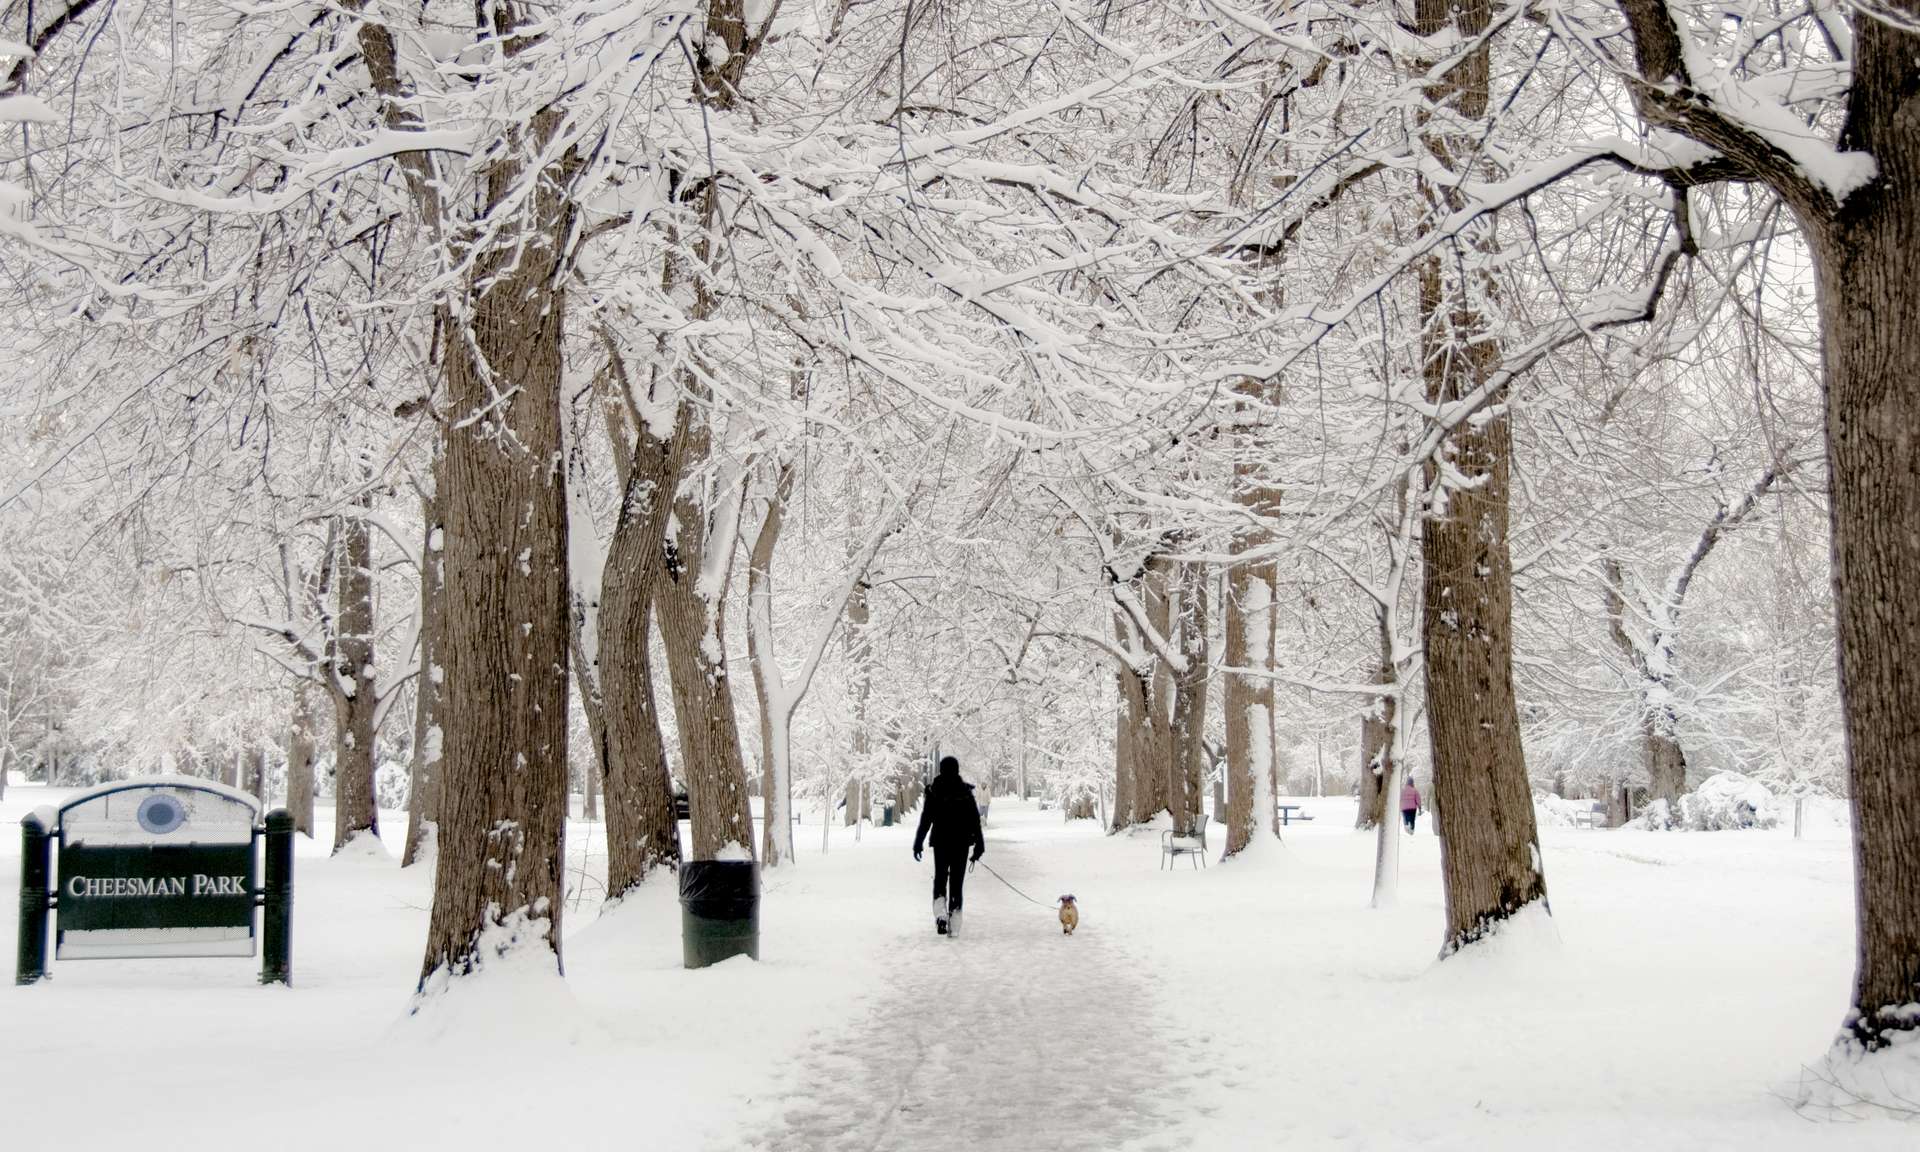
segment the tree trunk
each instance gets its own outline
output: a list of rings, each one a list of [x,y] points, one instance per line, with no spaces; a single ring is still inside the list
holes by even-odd
[[[682,499],[676,506],[683,538],[694,537],[685,569],[670,565],[659,592],[660,625],[668,661],[692,820],[691,859],[712,860],[737,851],[753,852],[754,840],[734,701],[723,649],[725,601],[717,596],[709,601],[694,585],[700,574],[704,544],[697,541],[705,519],[697,507]]]
[[[1201,814],[1206,770],[1205,730],[1208,671],[1208,573],[1204,563],[1183,561],[1179,566],[1180,608],[1180,654],[1186,666],[1174,679],[1174,700],[1171,723],[1172,778],[1171,809],[1175,830],[1184,834],[1194,830]]]
[[[1397,816],[1394,776],[1398,766],[1395,762],[1396,728],[1398,722],[1396,697],[1392,692],[1398,676],[1394,661],[1389,629],[1392,625],[1382,609],[1376,608],[1381,651],[1379,668],[1374,681],[1385,689],[1362,717],[1359,783],[1360,801],[1356,827],[1366,829],[1392,822]]]
[[[268,772],[269,766],[265,747],[256,745],[252,750],[249,760],[249,790],[259,802],[263,812],[267,809],[269,796]]]
[[[1149,683],[1134,667],[1123,665],[1116,669],[1115,792],[1111,829],[1117,833],[1142,821],[1140,809],[1140,750],[1148,740],[1146,734],[1150,729],[1151,721],[1148,703]],[[1132,627],[1125,612],[1115,609],[1112,620],[1115,638],[1119,651],[1132,651],[1129,641]]]
[[[412,866],[431,845],[439,813],[440,777],[445,735],[442,727],[444,686],[440,655],[444,625],[444,528],[438,495],[443,489],[442,470],[437,453],[432,472],[433,495],[423,495],[421,502],[424,531],[421,553],[419,624],[419,672],[415,680],[415,709],[410,788],[408,829],[402,856],[402,867]]]
[[[1425,465],[1426,488],[1434,504],[1424,537],[1423,628],[1435,802],[1445,816],[1441,861],[1448,903],[1444,956],[1490,933],[1498,924],[1536,903],[1545,906],[1546,889],[1512,686],[1509,503],[1510,427],[1497,395],[1478,421],[1462,425],[1441,448],[1462,484],[1444,484],[1438,459]],[[1495,286],[1483,267],[1485,238],[1475,238],[1467,264],[1435,256],[1420,263],[1418,286],[1423,369],[1429,403],[1456,404],[1491,378],[1501,356],[1484,310],[1496,304]],[[1475,137],[1459,128],[1486,115],[1490,59],[1481,46],[1426,89],[1429,101],[1443,108],[1439,127],[1423,126],[1425,147],[1442,166],[1458,172],[1473,152]],[[1464,43],[1481,34],[1490,23],[1490,0],[1416,0],[1417,32],[1431,38],[1452,29]],[[1461,198],[1457,187],[1424,186],[1423,192],[1436,213],[1454,210]]]
[[[1228,779],[1226,855],[1230,856],[1248,847],[1260,826],[1255,801],[1261,775],[1271,777],[1276,756],[1272,744],[1274,691],[1271,679],[1231,674],[1225,676],[1225,729]],[[1274,622],[1273,605],[1277,574],[1274,564],[1264,562],[1237,566],[1228,572],[1225,660],[1230,669],[1256,665],[1271,671]]]
[[[1878,179],[1849,195],[1833,218],[1810,230],[1823,328],[1833,585],[1838,618],[1840,685],[1845,717],[1854,839],[1858,954],[1849,1030],[1869,1051],[1888,1045],[1896,1033],[1920,1029],[1920,776],[1914,761],[1913,735],[1920,730],[1920,603],[1911,586],[1920,563],[1920,468],[1915,465],[1914,430],[1920,427],[1920,225],[1920,71],[1920,34],[1898,29],[1883,18],[1861,15],[1853,19],[1856,40],[1852,97],[1842,146],[1870,152],[1878,164]]]
[[[445,716],[438,867],[421,980],[472,973],[511,948],[549,948],[559,968],[568,774],[568,560],[561,410],[564,297],[560,239],[568,234],[571,216],[556,181],[541,180],[529,209],[537,242],[478,255],[464,306],[447,318],[446,393],[449,417],[444,438],[445,602],[443,655]],[[521,161],[496,160],[486,182],[494,202],[523,173]],[[526,127],[529,149],[553,137],[559,112],[538,112]]]
[[[672,505],[678,536],[665,541],[664,570],[656,592],[656,608],[668,663],[692,822],[691,859],[711,860],[743,853],[752,860],[755,846],[735,706],[725,654],[725,612],[741,495],[715,483],[707,493],[680,491]],[[682,382],[692,398],[680,404],[677,435],[686,438],[684,465],[691,470],[706,465],[712,433],[697,376],[691,373]],[[708,195],[708,228],[712,228],[712,193]]]
[[[1643,705],[1641,716],[1644,751],[1652,798],[1666,800],[1676,812],[1680,798],[1687,790],[1687,762],[1680,744],[1670,733],[1674,717],[1664,710]]]
[[[1686,791],[1687,761],[1677,738],[1678,718],[1664,701],[1671,697],[1671,685],[1652,673],[1644,647],[1635,643],[1627,630],[1624,573],[1619,560],[1609,557],[1602,560],[1603,590],[1611,637],[1615,646],[1638,676],[1638,721],[1641,732],[1642,760],[1652,800],[1666,800],[1671,810],[1676,810],[1680,798]]]
[[[872,668],[872,648],[869,630],[870,616],[867,587],[863,579],[847,602],[845,636],[852,706],[850,762],[854,771],[847,784],[845,825],[854,826],[870,815],[869,761],[871,754],[869,726]],[[848,538],[850,546],[862,535],[858,515],[850,515]],[[849,500],[858,500],[858,491],[851,491]]]
[[[1149,722],[1140,729],[1144,742],[1135,747],[1135,818],[1140,822],[1151,821],[1160,811],[1171,811],[1174,749],[1171,733],[1174,687],[1174,676],[1166,663],[1155,655],[1145,706]],[[1173,642],[1170,590],[1172,563],[1158,553],[1147,561],[1141,581],[1148,622],[1169,643]]]
[[[373,585],[370,524],[363,514],[342,517],[335,583],[337,602],[333,679],[335,706],[335,832],[333,852],[340,852],[356,835],[378,832],[377,799],[374,786],[374,715],[379,699],[375,664]],[[370,510],[371,496],[362,497],[361,509]]]
[[[287,806],[294,822],[295,831],[311,838],[314,834],[314,764],[317,740],[315,729],[317,721],[312,699],[316,689],[311,680],[301,679],[294,684],[294,705],[288,740],[287,783]]]
[[[665,561],[664,541],[675,487],[684,461],[682,438],[658,439],[630,414],[631,383],[618,348],[609,343],[609,368],[616,397],[603,397],[608,433],[623,482],[622,502],[604,565],[600,593],[598,653],[605,745],[597,750],[605,799],[609,858],[608,893],[613,899],[633,889],[659,867],[678,872],[682,851],[666,748],[660,729],[651,658],[654,603]],[[677,262],[669,260],[662,279],[671,292],[679,276]],[[670,396],[649,395],[649,404],[663,404]],[[662,379],[657,388],[672,387]]]
[[[1135,686],[1134,694],[1138,693],[1138,678],[1129,669],[1116,671],[1116,694],[1114,760],[1115,784],[1110,831],[1117,833],[1133,826],[1133,799],[1134,779],[1133,752],[1136,728],[1141,719],[1138,707],[1129,700],[1129,681]]]
[[[1361,717],[1360,734],[1358,789],[1358,804],[1355,828],[1364,830],[1375,827],[1387,818],[1387,790],[1391,765],[1389,757],[1387,723],[1383,715],[1385,702],[1377,697]]]
[[[763,807],[761,859],[764,867],[777,867],[792,860],[794,852],[789,816],[792,800],[790,751],[791,721],[797,697],[790,697],[772,647],[773,564],[797,470],[784,460],[778,467],[773,490],[750,550],[747,601],[751,624],[746,633],[758,707]],[[862,580],[854,590],[864,606],[864,584]]]
[[[633,602],[631,579],[623,565],[617,580],[611,554],[600,614],[602,682],[606,700],[603,753],[601,757],[609,850],[608,891],[610,898],[628,893],[660,867],[676,873],[683,856],[670,768],[658,718],[651,650],[652,610],[648,602]]]
[[[605,712],[597,675],[585,667],[594,658],[585,641],[585,631],[588,615],[577,603],[570,615],[569,657],[573,675],[573,688],[580,698],[582,711],[586,724],[592,763],[584,774],[582,785],[583,804],[582,818],[590,821],[598,818],[598,781],[604,771],[599,756],[607,746]]]
[[[1356,828],[1370,829],[1383,823],[1390,823],[1395,817],[1392,777],[1397,767],[1392,752],[1397,707],[1393,698],[1384,695],[1376,698],[1363,718],[1361,727],[1360,808]],[[1391,671],[1382,668],[1375,683],[1390,684]]]
[[[1371,906],[1375,908],[1390,907],[1397,899],[1401,839],[1403,834],[1397,811],[1393,820],[1381,819],[1376,826],[1376,867]],[[1391,755],[1390,747],[1384,761],[1383,791],[1397,793],[1404,783],[1404,764]]]

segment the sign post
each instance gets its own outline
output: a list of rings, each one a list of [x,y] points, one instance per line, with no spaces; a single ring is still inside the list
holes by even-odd
[[[293,845],[294,819],[285,809],[275,809],[265,819],[265,864],[262,894],[263,916],[263,955],[260,983],[291,984],[291,956]]]
[[[24,816],[22,823],[22,865],[19,901],[19,916],[16,984],[23,985],[35,983],[46,975],[46,944],[48,928],[51,831],[38,812]]]
[[[36,812],[24,819],[17,983],[30,984],[48,976],[47,944],[51,917],[54,959],[255,955],[257,907],[265,910],[261,982],[289,984],[292,880],[292,819],[283,809],[258,822],[259,802],[239,790],[191,777],[159,777],[104,785],[73,796],[48,819]],[[257,843],[264,837],[267,844],[264,883],[256,887]],[[48,862],[57,843],[57,868]]]

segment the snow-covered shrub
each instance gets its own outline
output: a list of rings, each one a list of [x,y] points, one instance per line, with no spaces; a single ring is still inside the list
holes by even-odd
[[[1650,830],[1663,831],[1683,827],[1667,801],[1663,799],[1654,799],[1641,812],[1627,823],[1627,827]]]
[[[1703,831],[1774,827],[1779,823],[1778,807],[1772,794],[1760,783],[1742,774],[1729,772],[1709,778],[1694,793],[1681,797],[1681,820],[1688,829]]]
[[[1698,831],[1710,831],[1776,827],[1779,822],[1779,807],[1773,795],[1760,783],[1740,773],[1726,772],[1710,778],[1695,791],[1680,798],[1676,809],[1663,800],[1654,800],[1630,823],[1631,827],[1658,830],[1680,829]]]
[[[1567,799],[1550,793],[1536,792],[1534,798],[1537,824],[1544,827],[1595,827],[1594,800],[1588,799]]]

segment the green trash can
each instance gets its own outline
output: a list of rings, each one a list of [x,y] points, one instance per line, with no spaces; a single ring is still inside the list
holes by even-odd
[[[881,826],[885,827],[892,826],[895,821],[895,806],[890,803],[883,806],[882,815]]]
[[[752,861],[695,860],[682,865],[679,878],[682,913],[684,967],[690,969],[708,966],[738,955],[758,959],[758,865]]]

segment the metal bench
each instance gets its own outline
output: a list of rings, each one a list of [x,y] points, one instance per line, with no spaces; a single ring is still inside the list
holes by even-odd
[[[1206,845],[1207,814],[1202,812],[1192,834],[1183,836],[1169,830],[1162,833],[1162,869],[1170,868],[1173,860],[1182,855],[1190,855],[1200,862],[1195,867],[1205,867]]]

